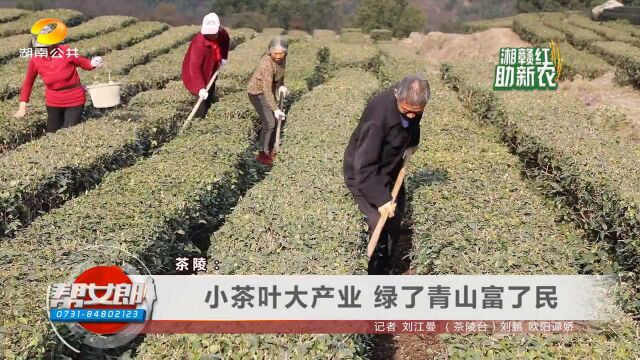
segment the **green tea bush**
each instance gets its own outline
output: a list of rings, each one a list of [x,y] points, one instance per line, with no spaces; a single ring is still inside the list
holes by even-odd
[[[188,44],[184,44],[168,53],[155,57],[148,63],[133,67],[126,76],[117,79],[118,75],[112,78],[121,83],[121,100],[126,103],[130,98],[143,91],[160,88],[170,81],[180,79],[181,68],[175,64],[180,64],[187,50]],[[29,108],[29,115],[21,119],[14,119],[13,114],[17,108],[17,100],[0,103],[5,106],[0,107],[0,153],[8,150],[42,135],[46,125],[46,115],[42,96],[34,95]],[[105,81],[107,76],[104,72],[100,74],[84,72],[80,72],[82,82],[87,85],[92,83],[96,80]],[[90,118],[103,116],[104,112],[96,112],[88,106],[86,115]],[[166,46],[163,42],[160,46]]]
[[[252,39],[253,38],[258,34],[254,29],[250,28],[239,28],[235,29],[228,29],[229,33],[230,33],[230,37],[241,36],[245,38],[244,42],[245,42]]]
[[[34,265],[38,281],[24,289],[25,293],[41,291],[50,279],[66,276],[65,264],[46,266],[46,258],[59,250],[50,251],[48,246],[72,234],[74,240],[65,244],[79,249],[95,243],[119,246],[140,256],[153,273],[161,273],[171,267],[172,256],[189,250],[185,246],[193,229],[205,223],[211,226],[216,225],[237,201],[241,193],[256,176],[255,161],[251,152],[256,116],[245,91],[225,96],[215,104],[205,120],[195,121],[189,129],[164,146],[152,156],[130,167],[108,175],[97,188],[42,216],[17,238],[5,242],[8,255],[13,258],[6,263],[0,261],[0,267],[11,264],[24,268]],[[37,304],[26,304],[10,314],[2,315],[4,326],[15,329],[4,337],[7,352],[21,358],[52,350],[43,345],[51,335],[44,318],[29,308]],[[143,109],[176,109],[185,99],[173,99],[168,96],[159,96],[158,91],[141,93],[132,100],[131,106]],[[44,252],[41,263],[20,262],[20,254],[31,253],[37,249]],[[0,274],[1,281],[21,282],[21,271],[13,272],[16,276],[6,280],[10,273],[3,270]],[[181,82],[172,82],[167,87],[166,93],[185,93]],[[26,328],[19,326],[26,319],[35,326],[28,329],[30,335],[25,333]],[[98,254],[94,260],[109,263],[107,254]],[[64,262],[77,264],[84,260],[72,256]],[[303,66],[308,67],[305,60],[291,64],[295,68]],[[300,55],[313,59],[314,54],[309,52]],[[54,222],[57,230],[46,230]],[[305,74],[301,69],[296,69],[295,74]],[[21,296],[19,292],[11,295]]]
[[[598,54],[611,63],[615,64],[617,68],[616,73],[616,79],[622,84],[630,83],[640,88],[640,48],[618,41],[603,41],[591,44],[590,48],[592,52]]]
[[[170,81],[180,79],[181,67],[177,66],[185,54],[188,43],[176,49],[156,58],[148,64],[134,67],[123,82],[121,91],[126,100],[136,94],[127,109],[143,109],[159,102],[160,109],[175,105],[176,111],[174,122],[146,122],[142,121],[124,122],[113,121],[111,114],[98,114],[99,119],[87,122],[92,126],[83,131],[78,130],[62,135],[56,134],[24,146],[14,152],[9,153],[3,158],[12,163],[20,162],[19,158],[29,158],[33,164],[26,167],[6,168],[5,178],[23,178],[23,183],[17,184],[20,188],[4,188],[11,200],[7,200],[7,204],[0,207],[5,219],[0,225],[0,230],[7,231],[7,235],[28,223],[42,210],[56,206],[75,194],[80,185],[89,187],[99,181],[105,170],[102,162],[111,163],[109,170],[130,164],[137,156],[163,143],[175,135],[175,126],[184,119],[180,118],[193,99],[183,87],[174,85],[170,88],[140,93],[149,89],[162,87]],[[23,140],[33,137],[36,127],[41,133],[47,121],[44,115],[37,117],[32,115],[28,126],[19,127],[20,122],[25,119],[14,120],[18,126],[8,129],[7,133],[24,135]],[[51,195],[46,204],[41,201],[35,201],[28,203],[19,203],[28,197],[38,197],[37,191],[51,192],[53,188],[57,188],[56,196]],[[46,152],[57,147],[64,149],[62,158],[48,156]],[[120,139],[110,138],[111,127],[120,127],[119,134],[129,134]],[[64,179],[61,184],[43,186],[37,185],[38,181],[50,182]],[[131,147],[129,138],[133,138],[145,146]],[[119,120],[129,113],[116,111],[114,115]],[[88,180],[82,178],[83,171],[95,174]],[[93,136],[99,140],[86,140],[88,132],[96,132]],[[64,144],[79,143],[84,146],[70,148]],[[68,185],[71,177],[77,182],[75,187]],[[90,142],[89,147],[84,147],[86,141]],[[16,195],[18,190],[23,195]]]
[[[46,211],[64,202],[74,195],[94,186],[108,172],[132,164],[143,154],[172,138],[186,116],[192,97],[185,91],[176,92],[170,89],[152,91],[152,95],[165,102],[164,106],[149,108],[146,102],[138,101],[134,98],[127,109],[115,111],[100,119],[92,120],[26,144],[15,150],[0,157],[0,220],[0,233],[9,235],[22,226],[29,223],[42,211]]]
[[[341,161],[344,148],[368,97],[378,88],[376,78],[359,70],[340,70],[334,79],[316,89],[292,106],[287,126],[286,144],[278,155],[275,166],[268,177],[250,189],[227,218],[224,225],[212,236],[209,258],[222,261],[222,274],[347,274],[362,273],[366,267],[361,216],[343,183]],[[358,338],[352,335],[230,335],[211,336],[199,335],[155,336],[146,337],[140,348],[139,358],[177,358],[175,354],[186,357],[253,357],[266,359],[287,358],[359,358],[364,349]],[[344,108],[335,105],[347,98],[351,99],[351,106]]]
[[[603,22],[600,24],[623,32],[629,33],[634,36],[640,38],[640,27],[636,25],[632,24],[627,21],[623,20],[619,20],[615,21],[609,21]]]
[[[572,24],[592,31],[611,41],[619,41],[628,43],[633,45],[640,46],[640,38],[631,35],[630,31],[609,27],[594,21],[587,17],[578,15],[569,15],[567,21]]]
[[[107,176],[99,187],[38,219],[20,236],[3,244],[3,249],[9,257],[7,262],[0,263],[2,281],[10,290],[3,299],[11,302],[10,298],[45,292],[48,283],[66,278],[70,268],[89,261],[110,263],[108,253],[98,252],[90,259],[78,257],[76,251],[94,244],[117,246],[139,255],[153,273],[162,273],[171,256],[183,250],[186,239],[180,234],[202,221],[219,222],[221,211],[230,204],[226,200],[238,191],[237,185],[251,176],[237,168],[249,143],[248,135],[254,126],[248,116],[253,114],[244,93],[217,104],[206,121],[195,123],[194,129],[175,139],[151,157],[141,161],[130,167]],[[2,339],[6,357],[30,358],[43,357],[45,353],[66,353],[63,347],[51,332],[46,317],[42,315],[37,302],[23,302],[2,315],[3,328],[9,330]],[[144,111],[155,117],[162,99],[150,97],[158,102]],[[33,275],[25,286],[20,286],[27,272]],[[27,261],[28,254],[38,254],[33,261]],[[166,106],[166,117],[173,111],[170,106]],[[63,261],[52,259],[66,253]]]
[[[472,21],[463,23],[463,30],[468,33],[478,32],[488,30],[492,28],[498,28],[502,27],[507,28],[511,28],[513,23],[513,16],[509,16],[511,17],[506,17],[486,20]]]
[[[578,74],[588,79],[593,79],[601,76],[608,71],[613,71],[614,67],[599,57],[586,51],[577,49],[570,44],[565,42],[561,42],[559,47],[563,61],[563,68],[561,77],[564,79],[572,79]]]
[[[547,43],[552,40],[559,41],[565,38],[564,34],[543,24],[542,23],[538,14],[520,14],[515,16],[513,22],[513,30],[524,40],[534,44],[540,44]]]
[[[168,25],[156,22],[139,22],[132,25],[125,27],[121,30],[107,33],[103,35],[69,44],[73,48],[77,48],[82,55],[89,57],[99,55],[103,55],[111,51],[119,50],[133,45],[158,34],[168,29]],[[15,96],[19,93],[27,66],[28,59],[20,58],[16,58],[8,62],[0,67],[0,100],[5,100]]]
[[[92,56],[103,55],[116,50],[120,50],[138,43],[142,41],[158,35],[170,28],[167,24],[159,22],[146,21],[144,22],[137,22],[118,31],[105,34],[101,36],[76,42],[70,44],[71,47],[77,48],[82,55],[87,56]]]
[[[360,33],[364,31],[360,28],[353,28],[345,27],[340,29],[341,34],[352,33],[352,32],[356,32]]]
[[[0,153],[7,151],[43,135],[46,125],[47,116],[44,105],[43,97],[34,95],[30,103],[28,117],[17,119],[12,116],[18,106],[16,98],[10,101],[0,102]],[[134,67],[127,76],[117,80],[121,83],[121,102],[126,102],[133,96],[140,92],[164,86],[168,81],[180,79],[180,69],[174,65],[181,61],[186,51],[186,46],[182,46],[166,54],[158,56],[149,63]],[[80,72],[82,82],[86,85],[91,84],[96,78],[94,73]],[[105,115],[103,112],[95,112],[90,106],[86,108],[88,118]],[[101,75],[100,80],[106,80],[106,75]]]
[[[580,50],[565,41],[562,41],[565,37],[562,32],[547,26],[543,24],[540,15],[536,14],[521,14],[514,17],[513,25],[513,29],[522,39],[532,43],[535,46],[549,46],[549,41],[553,40],[560,41],[560,47],[561,55],[564,61],[564,68],[562,78],[571,79],[578,74],[590,79],[596,78],[613,69],[613,67],[601,58],[586,51]],[[546,18],[557,19],[564,14],[553,13],[546,13]]]
[[[258,34],[254,38],[236,47],[234,51],[229,56],[229,62],[224,68],[224,74],[217,83],[217,87],[220,94],[225,94],[240,91],[246,91],[246,86],[253,72],[257,66],[262,55],[266,54],[268,49],[268,45],[271,37],[262,34]]]
[[[548,13],[543,15],[542,20],[543,24],[561,32],[565,34],[567,41],[568,41],[575,46],[581,49],[585,48],[590,44],[594,42],[603,40],[603,38],[593,31],[573,25],[567,22],[564,14],[560,13]]]
[[[311,38],[311,36],[306,31],[300,30],[288,30],[287,33],[287,38],[292,39],[303,39],[307,40]]]
[[[122,16],[100,16],[74,27],[70,28],[64,42],[70,42],[92,37],[116,30],[134,23],[136,19],[132,17]],[[31,34],[20,34],[12,36],[3,39],[3,45],[0,49],[0,63],[3,63],[12,58],[19,56],[19,50],[26,47],[30,44],[31,38]]]
[[[331,30],[323,29],[317,29],[313,31],[313,39],[317,41],[328,42],[332,42],[337,40],[336,34],[335,31]]]
[[[172,27],[168,30],[158,35],[140,42],[128,48],[112,52],[103,57],[105,69],[113,74],[120,75],[126,75],[130,69],[137,65],[143,64],[156,57],[171,50],[176,47],[187,42],[200,30],[199,26],[186,26]],[[172,65],[176,67],[181,67],[181,63]]]
[[[276,36],[283,35],[285,34],[286,30],[282,28],[263,28],[260,34],[264,36],[268,36],[272,37]]]
[[[636,144],[627,139],[617,137],[609,130],[597,125],[607,122],[602,119],[607,113],[591,112],[577,99],[567,94],[555,92],[539,92],[534,96],[520,92],[493,93],[487,80],[493,70],[489,67],[480,67],[476,64],[459,64],[446,67],[444,73],[448,82],[457,89],[473,111],[481,117],[497,125],[501,130],[503,138],[524,161],[530,176],[545,185],[544,191],[552,198],[573,210],[573,219],[589,233],[589,237],[601,243],[606,252],[595,252],[578,260],[586,271],[592,271],[599,258],[611,256],[614,261],[609,271],[618,273],[627,282],[640,289],[640,241],[640,180],[634,172],[639,167],[640,152]],[[622,303],[629,311],[637,313],[640,309],[640,296],[637,292],[622,299]]]
[[[560,222],[562,214],[521,178],[522,167],[517,158],[499,143],[500,135],[496,128],[484,126],[474,121],[452,91],[445,88],[437,73],[430,71],[429,76],[433,99],[427,106],[428,122],[423,123],[421,147],[413,158],[407,181],[407,187],[410,199],[410,221],[413,231],[411,267],[418,274],[575,274],[580,267],[579,259],[598,250],[599,246],[585,242],[583,231],[570,224]],[[439,338],[447,345],[447,357],[456,359],[479,358],[588,358],[592,354],[616,353],[618,358],[634,358],[640,349],[635,343],[634,324],[626,318],[609,329],[596,334],[581,335],[475,336],[443,336]],[[418,72],[426,67],[420,62],[396,58],[389,52],[394,61],[383,66],[387,76],[394,81],[406,74]],[[599,269],[611,268],[610,260],[600,259]]]
[[[349,44],[338,42],[329,42],[324,44],[329,48],[332,60],[336,65],[338,67],[352,66],[369,68],[370,67],[375,67],[379,53],[378,49],[374,46],[370,44]]]
[[[374,29],[369,32],[369,34],[372,40],[377,41],[392,40],[392,36],[393,34],[391,30],[385,29]]]
[[[345,43],[354,44],[361,44],[366,42],[367,40],[364,34],[360,32],[348,32],[340,35],[340,41]]]
[[[3,23],[15,20],[29,13],[28,11],[22,9],[12,8],[3,8],[2,10],[2,14],[0,14],[0,23]]]
[[[39,11],[29,12],[12,21],[0,23],[0,38],[18,34],[29,33],[33,24],[39,20],[46,18],[57,18],[64,22],[65,26],[72,27],[82,22],[84,18],[83,14],[75,10],[63,9],[48,9]],[[15,11],[9,10],[8,12],[9,16],[15,15]],[[6,9],[2,9],[3,15]]]
[[[236,29],[226,29],[229,33],[230,39],[230,48],[234,48],[238,45],[244,42],[251,40],[255,35],[255,30],[248,28],[240,28]]]
[[[531,187],[521,176],[522,167],[517,157],[510,154],[507,148],[499,144],[500,135],[496,128],[482,126],[472,119],[450,90],[446,90],[440,79],[434,78],[431,84],[436,102],[432,105],[430,121],[426,124],[423,142],[429,146],[416,154],[412,167],[416,172],[410,179],[414,250],[412,265],[417,274],[576,274],[585,259],[604,250],[603,246],[587,242],[582,231],[574,225],[561,223],[562,213]],[[589,358],[594,354],[616,354],[615,358],[633,358],[640,353],[640,348],[635,341],[634,324],[629,318],[623,318],[618,322],[611,322],[610,327],[592,334],[579,335],[473,336],[443,336],[442,341],[447,345],[450,358],[456,359],[477,358]],[[595,266],[609,273],[613,266],[608,258],[600,256]]]

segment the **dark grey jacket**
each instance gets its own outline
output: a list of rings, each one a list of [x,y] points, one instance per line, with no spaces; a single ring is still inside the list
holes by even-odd
[[[390,190],[402,166],[402,161],[404,153],[407,148],[417,146],[420,139],[420,116],[410,120],[408,128],[404,128],[401,123],[401,114],[397,107],[397,101],[394,94],[394,86],[375,96],[366,107],[357,126],[350,139],[344,155],[343,170],[345,181],[351,192],[362,194],[368,202],[378,207],[391,200]]]

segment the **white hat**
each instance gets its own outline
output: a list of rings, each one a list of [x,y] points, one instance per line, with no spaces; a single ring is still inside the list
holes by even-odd
[[[206,35],[213,34],[217,34],[219,30],[220,26],[220,21],[218,15],[214,13],[209,13],[204,17],[202,26],[201,31],[202,34]]]

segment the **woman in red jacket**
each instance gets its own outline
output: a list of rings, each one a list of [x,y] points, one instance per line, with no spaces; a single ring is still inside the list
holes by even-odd
[[[182,81],[186,88],[190,93],[203,99],[202,103],[194,115],[197,118],[204,118],[212,104],[214,99],[215,89],[215,82],[207,92],[206,86],[213,76],[216,70],[227,63],[230,43],[230,38],[228,32],[221,26],[219,17],[214,13],[210,13],[204,17],[201,30],[192,40],[183,60],[182,69]]]
[[[44,47],[33,39],[32,45],[36,48],[46,49],[46,51],[34,50],[33,54],[29,61],[26,75],[19,97],[20,102],[18,111],[14,115],[20,119],[27,114],[27,105],[29,101],[35,79],[39,74],[45,86],[45,102],[48,116],[47,125],[47,132],[54,132],[61,128],[66,128],[80,123],[86,99],[85,91],[80,82],[80,78],[76,68],[80,67],[85,70],[92,70],[102,65],[102,60],[99,56],[89,59],[78,55],[76,51],[65,45],[57,44]]]

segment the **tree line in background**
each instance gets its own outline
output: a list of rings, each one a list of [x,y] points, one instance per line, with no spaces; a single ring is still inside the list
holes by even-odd
[[[315,29],[329,29],[338,30],[343,27],[359,27],[368,32],[376,28],[390,29],[398,37],[406,36],[413,31],[460,31],[462,22],[513,15],[518,12],[555,11],[570,9],[586,9],[604,2],[604,0],[406,0],[140,0],[136,1],[124,0],[85,0],[81,1],[69,0],[0,0],[0,6],[31,9],[56,8],[70,8],[78,10],[90,17],[111,14],[131,15],[143,20],[154,20],[163,21],[173,25],[192,24],[200,22],[204,14],[213,11],[221,15],[224,24],[232,28],[250,27],[259,31],[266,27],[278,27],[311,31]],[[626,0],[624,5],[640,5],[640,0]]]

